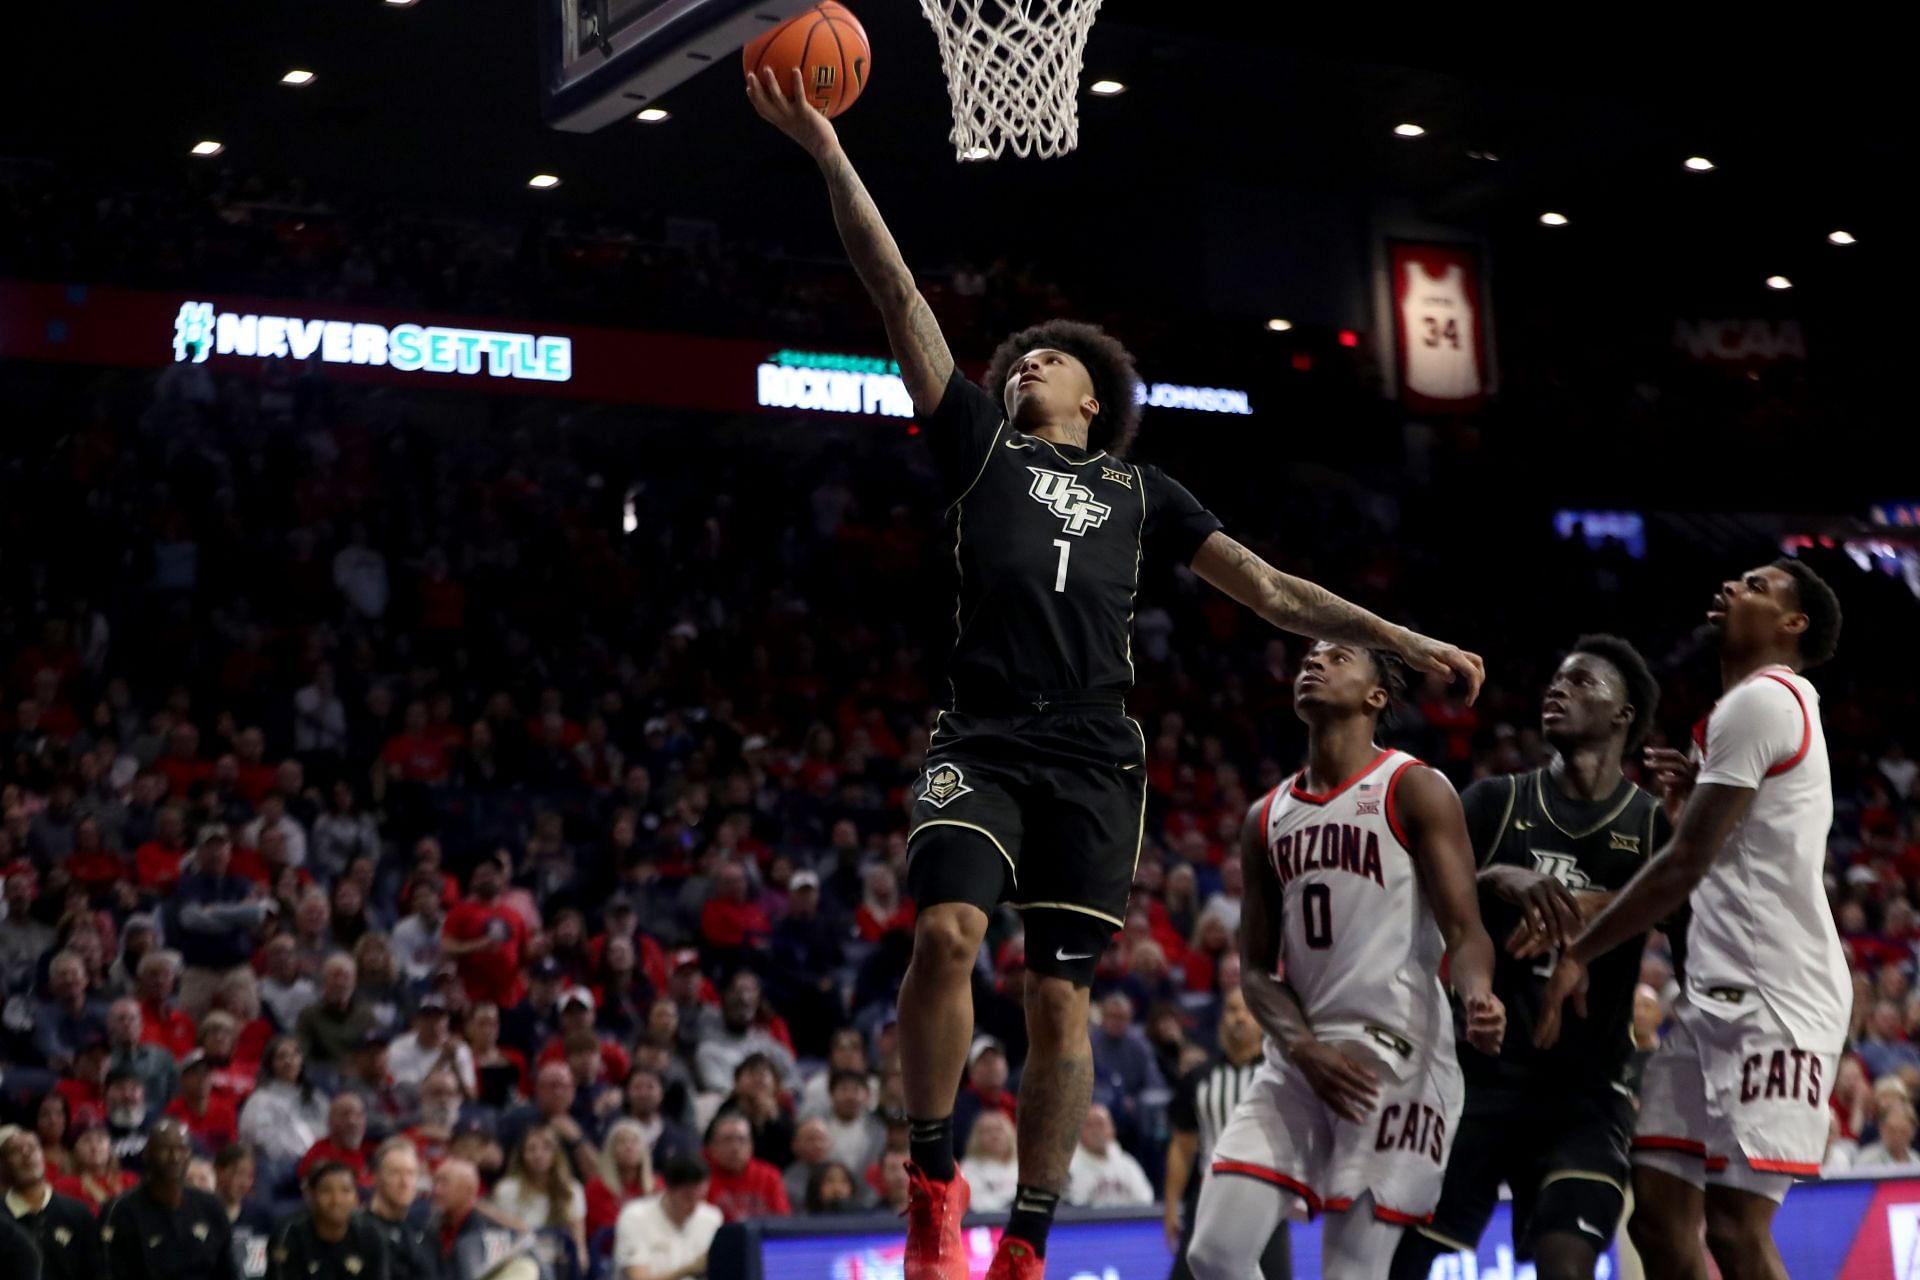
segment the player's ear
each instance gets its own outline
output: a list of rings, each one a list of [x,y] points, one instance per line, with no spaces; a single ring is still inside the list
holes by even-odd
[[[1797,636],[1805,632],[1810,623],[1810,618],[1805,612],[1795,611],[1785,615],[1782,621],[1782,629],[1788,634]]]
[[[1390,693],[1384,686],[1376,685],[1369,692],[1365,705],[1376,714],[1384,713],[1390,702]]]

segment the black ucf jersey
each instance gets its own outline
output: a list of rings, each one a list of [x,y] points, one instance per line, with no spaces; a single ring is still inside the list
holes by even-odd
[[[1143,559],[1163,557],[1186,565],[1220,522],[1177,483],[1154,467],[1056,444],[1014,429],[999,402],[955,370],[927,426],[948,501],[958,575],[957,638],[949,666],[955,709],[990,714],[1028,709],[1054,695],[1111,694],[1122,700],[1133,681],[1131,626]]]
[[[1572,892],[1618,892],[1668,840],[1672,829],[1657,797],[1624,779],[1613,794],[1595,805],[1568,799],[1543,768],[1526,773],[1481,780],[1470,785],[1461,798],[1480,868],[1503,863],[1549,874]],[[1638,981],[1644,938],[1641,934],[1595,960],[1589,969],[1588,1018],[1580,1019],[1569,1004],[1557,1045],[1543,1052],[1532,1046],[1542,993],[1558,952],[1527,960],[1515,959],[1504,943],[1522,917],[1518,907],[1484,887],[1479,894],[1482,917],[1497,950],[1494,992],[1505,1006],[1509,1023],[1499,1058],[1466,1052],[1461,1059],[1469,1082],[1536,1083],[1555,1088],[1569,1081],[1608,1082],[1629,1089],[1633,994]]]

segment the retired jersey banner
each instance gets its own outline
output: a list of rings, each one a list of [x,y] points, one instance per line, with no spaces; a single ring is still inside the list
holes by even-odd
[[[1392,241],[1388,245],[1394,304],[1398,378],[1403,400],[1410,410],[1427,413],[1465,413],[1481,408],[1489,391],[1490,369],[1487,357],[1488,307],[1482,288],[1477,249],[1469,245]]]

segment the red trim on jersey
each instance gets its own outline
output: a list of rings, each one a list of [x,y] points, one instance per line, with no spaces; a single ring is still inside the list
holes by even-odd
[[[1709,721],[1709,717],[1703,717],[1692,725],[1691,735],[1692,741],[1704,757],[1707,747],[1707,736]]]
[[[1326,1201],[1324,1207],[1326,1212],[1344,1212],[1350,1210],[1353,1204],[1352,1197],[1343,1197]]]
[[[1295,778],[1290,793],[1295,798],[1316,805],[1323,805],[1340,795],[1374,771],[1393,752],[1383,749],[1375,758],[1359,771],[1328,792],[1317,794],[1306,791],[1302,784],[1306,776],[1304,768]]]
[[[1212,1172],[1245,1176],[1267,1182],[1298,1194],[1306,1201],[1310,1215],[1317,1215],[1323,1211],[1323,1202],[1311,1189],[1287,1175],[1261,1165],[1226,1159],[1216,1159],[1211,1166]]]
[[[1765,776],[1772,777],[1791,770],[1803,760],[1809,750],[1811,741],[1811,720],[1800,691],[1789,681],[1770,672],[1764,672],[1764,677],[1775,681],[1792,693],[1800,709],[1803,720],[1803,734],[1799,748],[1791,757],[1770,767]]]
[[[1754,1170],[1763,1172],[1784,1173],[1802,1176],[1813,1176],[1819,1174],[1822,1165],[1815,1163],[1805,1163],[1788,1161],[1758,1160],[1749,1158],[1748,1163]]]
[[[1278,785],[1269,791],[1261,804],[1260,815],[1260,830],[1262,847],[1267,848],[1270,815],[1273,802],[1284,783]]]
[[[1384,809],[1386,818],[1393,833],[1405,849],[1411,852],[1411,845],[1409,840],[1401,826],[1395,807],[1394,801],[1397,785],[1404,773],[1410,768],[1422,764],[1418,759],[1408,759],[1398,766],[1391,776],[1386,788]]]
[[[1388,1223],[1404,1225],[1424,1225],[1431,1222],[1434,1215],[1430,1212],[1423,1216],[1412,1215],[1375,1204],[1374,1212],[1377,1219]]]
[[[1710,1156],[1705,1159],[1705,1171],[1710,1172],[1722,1172],[1728,1167],[1729,1161],[1728,1157],[1722,1156],[1714,1157]]]
[[[1655,1135],[1636,1135],[1631,1142],[1634,1149],[1668,1150],[1702,1158],[1706,1158],[1706,1149],[1703,1143],[1679,1137]]]

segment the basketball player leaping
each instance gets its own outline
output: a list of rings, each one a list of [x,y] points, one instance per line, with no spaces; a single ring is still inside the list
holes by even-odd
[[[898,1012],[913,1152],[904,1280],[964,1280],[968,1266],[959,1227],[969,1193],[955,1171],[949,1117],[973,1032],[969,977],[993,907],[1005,900],[1023,912],[1029,961],[1024,994],[1031,1043],[1018,1103],[1020,1173],[1015,1205],[989,1274],[995,1280],[1024,1280],[1041,1275],[1047,1232],[1091,1096],[1088,984],[1108,938],[1123,920],[1145,819],[1144,739],[1123,706],[1132,678],[1130,625],[1143,557],[1184,564],[1279,628],[1399,654],[1415,669],[1465,676],[1472,697],[1483,678],[1478,657],[1394,625],[1267,564],[1220,531],[1220,522],[1169,476],[1123,459],[1138,418],[1131,356],[1095,326],[1056,320],[1014,334],[993,354],[985,393],[959,373],[933,314],[827,120],[806,101],[797,71],[785,91],[769,72],[747,84],[754,109],[810,153],[825,177],[837,226],[853,265],[879,311],[944,484],[961,583],[950,672],[953,702],[935,727],[912,817],[908,885],[920,909]]]
[[[1587,965],[1654,925],[1691,896],[1686,978],[1673,1029],[1646,1067],[1633,1157],[1635,1208],[1628,1228],[1650,1276],[1705,1279],[1700,1230],[1726,1280],[1770,1280],[1787,1276],[1771,1236],[1771,1220],[1795,1176],[1817,1175],[1828,1135],[1828,1098],[1852,1003],[1850,979],[1822,882],[1833,792],[1816,691],[1801,673],[1834,654],[1842,617],[1832,589],[1806,565],[1784,558],[1723,584],[1707,615],[1718,640],[1724,691],[1706,723],[1697,766],[1673,751],[1647,753],[1670,797],[1686,796],[1674,838],[1562,953],[1544,994],[1535,1043],[1550,1047],[1561,1033],[1563,1004],[1570,995],[1578,1013],[1586,1015]]]
[[[1480,907],[1492,936],[1508,940],[1495,968],[1494,992],[1509,1013],[1509,1032],[1499,1057],[1462,1053],[1466,1102],[1433,1221],[1404,1233],[1391,1280],[1425,1280],[1445,1252],[1475,1252],[1504,1182],[1512,1189],[1514,1252],[1534,1261],[1539,1280],[1592,1280],[1596,1262],[1622,1217],[1635,1112],[1630,1021],[1644,938],[1635,934],[1594,962],[1589,1020],[1571,1025],[1559,1043],[1545,1052],[1531,1043],[1536,1011],[1552,965],[1552,949],[1563,944],[1664,845],[1672,830],[1659,799],[1624,777],[1622,757],[1639,749],[1654,720],[1659,688],[1641,655],[1624,638],[1582,636],[1558,667],[1541,701],[1541,731],[1554,752],[1548,765],[1523,774],[1483,779],[1469,786],[1461,798],[1479,862]]]
[[[1326,1214],[1321,1273],[1332,1280],[1378,1280],[1386,1276],[1405,1225],[1425,1221],[1437,1202],[1463,1099],[1453,1015],[1438,975],[1444,959],[1467,1011],[1467,1039],[1482,1054],[1500,1050],[1505,1012],[1492,990],[1495,951],[1478,915],[1472,850],[1458,794],[1444,777],[1407,755],[1375,745],[1378,724],[1405,681],[1391,655],[1323,642],[1310,650],[1295,681],[1294,709],[1308,727],[1307,767],[1252,807],[1243,833],[1242,986],[1268,1037],[1267,1060],[1218,1141],[1200,1199],[1188,1261],[1196,1280],[1244,1280],[1280,1220]]]

